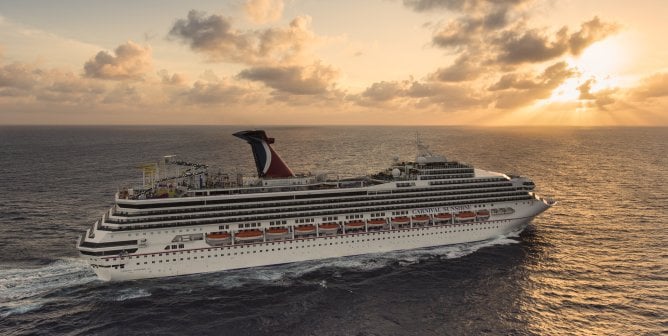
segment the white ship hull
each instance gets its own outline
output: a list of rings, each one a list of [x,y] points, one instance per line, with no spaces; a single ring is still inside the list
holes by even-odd
[[[123,257],[87,257],[99,278],[108,281],[117,281],[183,275],[306,261],[365,254],[414,249],[487,240],[511,233],[522,231],[535,216],[547,209],[551,205],[544,201],[537,199],[515,206],[516,211],[513,215],[495,216],[486,221],[429,225],[421,227],[374,231],[322,237],[297,238],[292,240],[250,243],[241,245],[214,247],[201,242],[186,250],[176,251],[159,251],[130,255]]]

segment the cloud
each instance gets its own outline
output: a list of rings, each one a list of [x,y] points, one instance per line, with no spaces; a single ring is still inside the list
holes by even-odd
[[[140,79],[152,68],[151,47],[143,47],[129,40],[127,43],[121,45],[116,48],[113,55],[105,51],[100,51],[84,65],[84,70],[85,76],[93,78],[117,80],[134,79]]]
[[[315,63],[307,67],[298,66],[277,66],[253,67],[242,71],[238,74],[238,78],[261,82],[279,92],[300,95],[312,95],[325,93],[332,88],[334,81],[338,75],[338,71],[329,66],[326,66],[319,63]]]
[[[180,98],[185,98],[186,102],[202,105],[217,105],[227,103],[235,103],[244,99],[249,94],[248,90],[223,80],[215,82],[202,81],[198,80],[185,92],[181,93]]]
[[[664,97],[668,97],[668,73],[657,73],[642,80],[638,86],[634,88],[630,91],[630,98],[636,101],[641,101],[647,99]]]
[[[402,81],[384,81],[373,83],[361,93],[356,95],[349,95],[347,99],[354,102],[359,105],[369,107],[395,108],[406,107],[422,108],[435,107],[445,111],[456,111],[485,106],[487,102],[484,97],[480,97],[474,93],[474,91],[467,87],[462,85],[454,85],[435,82],[421,82],[410,79]]]
[[[563,62],[558,62],[546,68],[540,75],[524,74],[507,74],[501,77],[496,83],[489,87],[488,91],[497,92],[495,107],[503,109],[515,108],[528,105],[537,100],[549,98],[553,90],[560,86],[565,80],[577,74],[575,70],[568,67],[567,63]]]
[[[582,23],[579,31],[571,35],[568,42],[570,51],[573,55],[578,55],[582,53],[582,51],[592,44],[605,38],[619,31],[620,27],[617,23],[608,23],[602,22],[598,17],[594,17],[592,20]]]
[[[408,7],[418,12],[422,12],[438,10],[445,10],[461,12],[462,11],[466,11],[470,12],[485,6],[508,7],[516,6],[527,1],[528,0],[403,0],[404,6]]]
[[[430,77],[433,79],[446,82],[456,82],[469,81],[478,78],[485,69],[481,64],[476,64],[468,54],[462,54],[457,58],[453,64],[445,68],[440,68]]]
[[[615,88],[610,88],[602,90],[596,92],[592,92],[592,87],[596,81],[595,79],[589,79],[577,87],[579,94],[578,100],[585,101],[588,103],[593,103],[597,107],[602,110],[606,110],[606,106],[612,104],[616,102],[616,99],[612,96],[619,90]]]
[[[162,83],[168,85],[182,85],[186,84],[187,80],[186,76],[182,74],[175,73],[170,76],[168,71],[165,69],[163,69],[159,71],[158,70],[157,74],[160,78]]]
[[[17,62],[11,64],[5,65],[0,68],[0,96],[14,96],[23,93],[27,94],[29,90],[39,82],[40,71],[27,64]]]
[[[283,14],[284,4],[283,0],[247,0],[244,6],[244,9],[249,19],[254,22],[259,24],[271,22],[279,20]]]
[[[191,10],[186,19],[178,19],[169,32],[169,36],[177,39],[189,45],[192,50],[204,54],[212,61],[229,62],[253,65],[282,64],[288,63],[293,64],[302,60],[306,51],[317,40],[315,35],[310,29],[311,18],[307,16],[300,16],[292,20],[288,27],[257,30],[239,31],[232,28],[231,20],[220,15],[215,14],[207,16],[206,13]]]
[[[30,101],[39,101],[58,102],[67,104],[96,102],[105,92],[105,87],[101,84],[89,79],[81,77],[70,72],[57,69],[42,69],[32,64],[17,62],[0,67],[0,98],[9,99],[22,99]]]
[[[532,29],[521,33],[522,29],[518,26],[515,30],[508,30],[503,32],[494,42],[500,49],[498,60],[502,62],[514,64],[528,62],[544,62],[569,53],[573,55],[578,55],[588,46],[618,31],[618,25],[611,23],[602,23],[598,17],[594,17],[593,19],[582,24],[580,30],[569,35],[567,27],[563,27],[552,37],[537,29]]]

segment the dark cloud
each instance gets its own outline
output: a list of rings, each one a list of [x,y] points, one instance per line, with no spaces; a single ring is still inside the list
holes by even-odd
[[[632,90],[630,95],[633,100],[640,101],[647,99],[663,97],[668,97],[668,73],[658,73],[642,80],[640,84]]]
[[[463,54],[457,58],[453,64],[448,67],[438,69],[435,73],[431,75],[431,78],[435,80],[447,82],[456,82],[469,81],[478,78],[485,69],[479,64],[475,64],[469,54]]]
[[[568,42],[569,44],[570,52],[574,55],[578,55],[582,53],[582,51],[592,44],[609,36],[615,33],[619,30],[619,25],[614,23],[608,23],[602,22],[598,17],[594,17],[593,19],[582,24],[579,31],[571,35]]]
[[[556,33],[556,38],[550,41],[550,38],[536,29],[529,30],[520,35],[515,31],[505,31],[494,43],[500,48],[501,52],[498,58],[499,61],[507,63],[540,62],[546,61],[562,55],[568,51],[567,36],[567,31],[565,27]]]
[[[206,13],[191,10],[185,19],[176,20],[168,35],[189,45],[192,50],[203,53],[212,61],[221,61],[256,65],[260,64],[293,62],[301,57],[303,52],[316,40],[315,36],[309,29],[310,17],[298,17],[292,20],[287,28],[269,28],[262,30],[239,31],[233,28],[230,19],[215,14],[207,16]]]
[[[484,98],[478,97],[470,88],[460,85],[453,85],[435,82],[422,82],[411,80],[403,81],[388,81],[376,82],[371,85],[359,95],[352,95],[347,98],[360,106],[383,107],[392,106],[390,107],[410,106],[418,108],[424,108],[432,106],[436,106],[445,111],[463,110],[475,107],[480,107],[487,104]]]
[[[388,81],[382,81],[374,83],[367,88],[365,90],[362,94],[362,98],[374,101],[386,101],[391,100],[395,98],[405,96],[406,94],[406,82]]]
[[[569,68],[565,62],[558,62],[545,69],[542,74],[535,76],[528,74],[507,74],[501,77],[500,80],[489,88],[490,91],[497,92],[496,98],[495,107],[503,109],[514,108],[524,106],[532,103],[537,100],[549,98],[553,90],[560,86],[565,80],[577,74],[574,69]]]
[[[333,84],[334,79],[338,76],[338,72],[332,68],[318,63],[306,67],[296,66],[253,67],[242,71],[238,74],[238,78],[254,81],[258,81],[280,92],[298,95],[313,95],[325,93]]]
[[[595,97],[591,92],[591,88],[595,81],[594,79],[589,79],[582,84],[577,88],[580,93],[578,99],[582,100],[586,100],[595,99]]]
[[[446,10],[459,12],[464,11],[472,11],[485,6],[508,7],[516,6],[529,0],[403,0],[403,5],[418,12],[423,12],[437,10]]]
[[[460,11],[465,8],[466,4],[472,2],[467,0],[403,0],[404,6],[408,7],[418,12],[421,12],[435,10],[442,10],[442,9],[454,11]]]
[[[594,79],[588,79],[577,88],[580,93],[578,99],[582,101],[586,101],[588,103],[592,103],[597,107],[602,110],[606,110],[606,106],[612,104],[616,102],[616,99],[612,96],[619,90],[615,88],[606,89],[595,92],[592,92],[592,87],[596,80]]]
[[[574,55],[578,55],[588,46],[616,32],[619,28],[616,24],[600,22],[600,18],[596,17],[582,24],[580,30],[572,34],[568,34],[568,28],[564,27],[557,31],[553,37],[537,29],[533,29],[526,31],[520,27],[516,27],[515,30],[507,30],[500,34],[493,42],[500,50],[497,60],[505,63],[516,64],[528,62],[544,62],[559,57],[568,53]]]
[[[243,100],[250,92],[246,89],[223,81],[214,82],[196,81],[191,88],[181,94],[180,98],[184,98],[187,102],[200,105],[214,105],[226,103],[234,103]]]
[[[141,79],[151,68],[152,61],[151,58],[151,49],[148,47],[143,47],[129,40],[127,43],[123,44],[116,48],[113,55],[105,51],[101,51],[95,56],[85,63],[84,68],[85,76],[94,78],[118,80],[131,79]]]
[[[478,34],[483,25],[483,21],[481,19],[473,17],[463,17],[450,22],[442,29],[435,34],[432,39],[432,43],[437,46],[444,48],[460,49],[463,50],[479,38]]]

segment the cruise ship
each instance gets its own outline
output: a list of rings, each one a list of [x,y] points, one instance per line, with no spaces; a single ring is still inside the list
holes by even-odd
[[[271,146],[275,140],[261,130],[239,131],[233,135],[250,144],[257,169],[257,177],[245,177],[240,174],[210,173],[206,165],[178,160],[173,156],[165,156],[159,163],[143,166],[143,180],[140,185],[120,188],[115,195],[115,204],[79,238],[77,248],[99,278],[106,281],[116,281],[182,275],[348,256],[489,240],[500,236],[522,231],[533,218],[553,205],[555,201],[537,196],[533,191],[535,184],[528,178],[487,171],[434,154],[417,139],[418,155],[414,161],[400,161],[394,157],[389,168],[376,174],[357,178],[331,179],[325,174],[295,174]]]

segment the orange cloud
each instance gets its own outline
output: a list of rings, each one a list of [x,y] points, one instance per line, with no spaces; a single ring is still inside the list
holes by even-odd
[[[668,73],[658,73],[646,78],[642,80],[640,84],[631,91],[631,97],[633,100],[640,101],[646,99],[668,97]]]
[[[105,51],[101,51],[84,64],[84,72],[87,77],[95,78],[116,80],[135,79],[141,79],[152,67],[151,51],[150,47],[143,47],[131,41],[129,41],[116,48],[113,55]]]
[[[553,90],[560,86],[565,80],[576,74],[575,70],[568,67],[565,62],[558,62],[548,67],[538,76],[526,73],[522,74],[508,74],[501,77],[499,81],[490,87],[489,90],[499,92],[496,96],[495,107],[503,109],[516,108],[530,104],[537,100],[549,98]]]
[[[282,0],[247,0],[244,6],[244,9],[249,19],[254,22],[259,24],[276,21],[280,19],[282,15],[284,7],[284,4]]]

